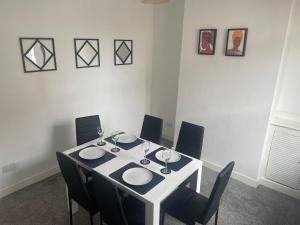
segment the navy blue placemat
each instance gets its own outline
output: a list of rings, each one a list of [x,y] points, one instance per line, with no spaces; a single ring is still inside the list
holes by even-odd
[[[152,171],[151,171],[153,175],[153,179],[148,183],[144,185],[140,185],[138,186],[127,184],[124,180],[123,182],[122,176],[125,171],[129,169],[138,167],[145,168],[133,162],[132,162],[119,169],[111,174],[109,176],[119,182],[133,190],[142,195],[146,194],[149,191],[163,180],[165,179],[164,177]]]
[[[192,161],[192,159],[181,154],[181,159],[177,162],[172,163],[168,163],[168,168],[169,168],[174,171],[178,171],[190,162]],[[163,149],[167,149],[163,147],[161,147],[156,150],[146,155],[146,158],[159,164],[163,166],[165,166],[165,163],[157,159],[155,155],[156,153],[157,152]]]
[[[83,159],[79,156],[79,152],[84,149],[90,147],[96,147],[93,145],[91,145],[76,151],[68,155],[80,162],[89,167],[94,168],[116,157],[117,156],[111,153],[106,151],[105,155],[102,157],[98,159],[90,160]]]
[[[125,150],[128,150],[137,146],[144,142],[144,141],[138,138],[137,139],[137,140],[131,143],[117,143],[117,146]],[[110,143],[113,144],[114,144],[114,140],[113,142],[112,137],[109,137],[104,140]]]

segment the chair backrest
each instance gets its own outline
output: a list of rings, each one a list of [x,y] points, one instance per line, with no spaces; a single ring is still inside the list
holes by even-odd
[[[91,199],[90,193],[88,191],[84,183],[79,171],[79,168],[76,162],[66,155],[60,152],[56,152],[56,155],[60,169],[65,181],[68,188],[68,193],[71,198],[77,202],[82,206],[87,209],[89,209],[93,208],[93,202]]]
[[[204,127],[190,123],[183,121],[180,129],[176,147],[176,151],[177,151],[195,158],[200,160],[201,154],[203,141],[204,131]]]
[[[163,119],[148,115],[145,115],[140,136],[142,138],[155,143],[160,144],[161,140],[163,124]]]
[[[208,202],[204,213],[202,217],[203,218],[202,220],[203,224],[206,224],[218,209],[219,207],[220,200],[229,180],[235,163],[231,162],[219,173],[211,193]]]
[[[128,225],[122,204],[120,198],[118,189],[107,179],[101,175],[94,171],[91,172],[92,176],[92,183],[93,197],[101,213],[102,217],[103,220],[109,225]]]
[[[77,145],[80,145],[93,140],[99,137],[97,130],[97,126],[100,126],[100,120],[98,115],[94,115],[92,116],[91,116],[76,118],[75,122],[76,124],[76,135]]]

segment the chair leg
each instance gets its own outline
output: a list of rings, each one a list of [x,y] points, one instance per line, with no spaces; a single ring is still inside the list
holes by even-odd
[[[164,211],[161,211],[160,216],[160,225],[164,225],[165,215]]]
[[[94,214],[90,213],[90,225],[93,225],[93,215]]]
[[[73,225],[72,216],[72,200],[70,196],[71,195],[68,195],[68,199],[69,209],[69,213],[70,225]]]
[[[191,189],[196,191],[197,187],[198,172],[198,170],[196,170],[190,177],[190,182],[189,180],[190,186]]]
[[[100,225],[103,225],[103,221],[101,212],[99,213],[100,219]]]
[[[218,214],[219,208],[216,212],[215,217],[215,225],[217,225],[218,221]]]

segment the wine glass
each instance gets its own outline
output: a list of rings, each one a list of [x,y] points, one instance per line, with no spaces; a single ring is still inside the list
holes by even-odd
[[[111,137],[113,141],[115,146],[110,150],[113,152],[119,152],[120,150],[117,146],[117,142],[119,138],[119,132],[114,132],[111,136]]]
[[[97,143],[97,145],[102,146],[106,144],[103,140],[104,134],[104,126],[103,125],[101,126],[97,126],[97,132],[99,136],[100,141]]]
[[[144,157],[140,162],[141,164],[146,165],[150,163],[150,159],[149,161],[146,157],[148,150],[149,152],[150,146],[150,142],[148,141],[146,141],[141,144],[142,149],[144,152]]]
[[[171,172],[170,168],[169,170],[167,163],[168,165],[168,162],[171,158],[171,150],[169,149],[165,149],[164,151],[163,149],[162,156],[162,157],[165,163],[165,168],[161,169],[161,173],[166,174],[170,174]]]

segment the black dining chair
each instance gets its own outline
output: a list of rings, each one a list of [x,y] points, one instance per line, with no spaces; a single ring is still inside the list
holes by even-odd
[[[67,186],[68,192],[69,215],[70,219],[70,224],[73,225],[72,214],[72,200],[76,201],[82,207],[89,212],[90,216],[90,224],[93,225],[93,216],[100,211],[91,197],[91,182],[84,183],[79,171],[79,167],[76,162],[66,155],[60,152],[56,152],[56,155],[60,169]],[[101,221],[101,214],[100,216],[100,223]]]
[[[201,158],[201,154],[203,141],[204,133],[204,127],[190,123],[183,121],[181,125],[177,142],[176,147],[176,151],[185,154],[194,158],[199,159]],[[198,175],[196,170],[186,181],[182,182],[184,186],[188,184],[195,190],[197,185],[197,179]]]
[[[93,115],[91,116],[81,117],[75,119],[76,131],[76,137],[77,145],[80,145],[88,142],[93,140],[100,137],[99,136],[97,129],[98,126],[101,126],[100,119],[98,115]],[[80,170],[85,177],[85,178],[87,182],[89,178],[90,180],[90,171],[87,169],[82,168],[84,169]]]
[[[145,207],[144,203],[129,195],[125,197],[121,197],[120,190],[107,179],[98,173],[92,170],[92,182],[93,196],[101,212],[103,221],[108,225],[144,225],[145,217]]]
[[[203,141],[204,133],[204,127],[190,123],[183,121],[181,125],[177,142],[176,147],[176,151],[187,155],[197,159],[200,159],[201,155]]]
[[[144,118],[141,132],[140,137],[144,139],[152,142],[158,144],[160,144],[162,135],[163,121],[161,118],[156,117],[148,115],[145,115]]]
[[[229,180],[235,163],[231,161],[218,175],[209,198],[206,197],[189,188],[185,187],[180,187],[174,192],[163,202],[161,206],[162,210],[161,223],[162,225],[164,222],[164,214],[167,213],[184,223],[188,225],[193,225],[197,222],[201,224],[206,225],[214,214],[215,216],[215,225],[217,225],[218,221],[218,216],[220,201],[223,193],[227,185]]]
[[[77,118],[75,119],[76,129],[76,137],[77,145],[80,145],[88,142],[100,137],[97,131],[97,127],[101,125],[99,116],[97,115],[91,115],[93,116],[89,116]]]

